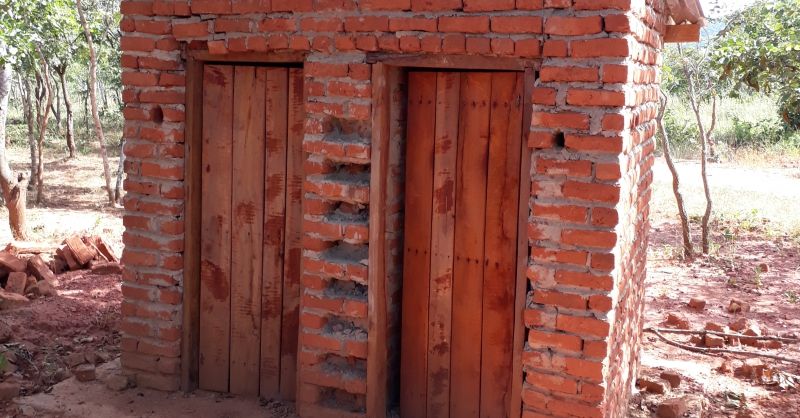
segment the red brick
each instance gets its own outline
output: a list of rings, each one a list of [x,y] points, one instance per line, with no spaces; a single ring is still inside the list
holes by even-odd
[[[435,32],[437,29],[438,19],[423,17],[399,17],[389,19],[389,31],[395,32],[398,31],[412,31]]]
[[[411,9],[415,11],[451,11],[459,9],[462,7],[462,0],[411,0]]]
[[[135,31],[144,33],[160,35],[166,34],[170,33],[171,29],[171,21],[162,21],[148,20],[141,19],[135,21]]]
[[[599,152],[615,154],[622,152],[622,138],[617,136],[612,137],[583,135],[568,135],[565,136],[565,144],[567,148],[575,151],[586,152]]]
[[[198,22],[190,22],[182,23],[174,22],[172,31],[174,36],[178,38],[185,38],[202,37],[207,36],[210,32],[210,26],[208,21],[200,21]]]
[[[567,104],[578,106],[597,106],[620,107],[625,106],[626,102],[626,97],[625,92],[621,91],[595,90],[587,89],[569,89],[567,96]]]
[[[247,19],[229,18],[218,18],[214,23],[214,28],[215,32],[250,32],[251,20]]]
[[[582,17],[560,16],[552,16],[546,19],[544,26],[544,33],[552,35],[575,36],[596,34],[603,31],[603,21],[601,16],[588,16]]]
[[[620,186],[592,183],[587,183],[571,181],[565,182],[562,190],[564,197],[588,201],[612,203],[617,203],[620,195]]]
[[[598,67],[580,67],[568,66],[562,67],[544,66],[540,72],[540,80],[543,82],[599,82]]]
[[[590,117],[586,114],[570,112],[551,113],[539,112],[534,112],[532,122],[533,126],[552,128],[561,128],[585,130],[589,128]]]
[[[597,337],[604,337],[608,336],[610,327],[608,322],[591,317],[583,317],[560,314],[557,318],[557,323],[556,328],[559,330],[576,334]]]
[[[231,0],[192,0],[191,5],[192,12],[195,14],[224,14],[232,12],[231,4]]]
[[[581,230],[564,230],[561,237],[564,244],[586,247],[590,247],[604,249],[613,249],[617,241],[617,236],[615,232],[605,231]]]
[[[604,27],[606,32],[612,32],[627,33],[631,32],[631,25],[630,18],[626,15],[622,15],[618,14],[616,15],[609,15],[605,17],[605,23]]]
[[[540,158],[536,160],[536,169],[537,173],[555,176],[562,175],[574,177],[589,177],[592,173],[592,162],[584,160],[553,160]]]
[[[534,386],[557,392],[571,394],[577,394],[578,387],[576,380],[564,377],[551,375],[529,371],[526,374],[526,382]]]
[[[358,16],[356,17],[351,17],[346,19],[344,25],[345,30],[349,32],[365,32],[384,31],[388,31],[389,27],[389,21],[388,17],[382,16]]]
[[[510,34],[519,33],[538,34],[542,32],[542,18],[538,16],[495,16],[491,18],[491,31],[497,33],[506,33]]]
[[[515,53],[521,57],[529,58],[541,56],[541,41],[537,39],[523,39],[515,41]]]
[[[630,47],[626,38],[603,38],[601,39],[579,40],[571,42],[571,56],[577,58],[608,57],[627,57],[630,52]]]
[[[560,270],[556,272],[555,277],[556,282],[561,285],[571,286],[610,291],[613,287],[613,280],[610,276],[596,275],[590,273]]]
[[[120,12],[124,15],[142,15],[149,16],[153,14],[153,6],[152,1],[144,0],[146,1],[141,1],[123,0],[120,4]]]
[[[485,33],[489,31],[490,20],[488,16],[444,16],[439,18],[438,30],[444,32],[477,33]]]
[[[587,309],[587,300],[582,296],[575,294],[562,293],[562,292],[538,289],[533,292],[533,303],[562,307],[570,309],[577,309],[582,310]]]
[[[155,47],[155,40],[150,38],[123,35],[120,41],[120,49],[124,51],[142,51],[147,52],[152,51]]]

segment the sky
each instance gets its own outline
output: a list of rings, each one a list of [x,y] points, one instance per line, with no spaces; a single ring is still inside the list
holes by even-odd
[[[720,13],[725,14],[742,8],[746,6],[755,2],[755,0],[701,0],[706,15],[714,16]],[[712,11],[712,10],[715,5],[720,6],[720,11],[716,12]]]

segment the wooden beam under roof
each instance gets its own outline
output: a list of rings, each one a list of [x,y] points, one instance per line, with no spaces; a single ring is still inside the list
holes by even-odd
[[[700,31],[703,25],[699,24],[680,24],[678,25],[669,25],[666,27],[666,31],[664,35],[664,43],[678,43],[699,42],[700,38]]]

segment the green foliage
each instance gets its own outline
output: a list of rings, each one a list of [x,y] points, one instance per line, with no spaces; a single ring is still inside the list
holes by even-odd
[[[27,56],[28,58],[36,56],[37,47],[48,51],[58,43],[59,37],[63,35],[61,27],[67,21],[65,13],[70,6],[69,0],[0,0],[0,45],[4,44],[7,47],[0,51],[0,61],[15,63]]]
[[[784,154],[788,152],[795,155],[800,149],[800,133],[789,128],[778,114],[779,107],[776,98],[760,94],[738,97],[720,96],[718,104],[717,124],[713,138],[718,145],[718,151],[723,159],[733,158],[737,150],[751,150],[765,153]],[[669,136],[676,158],[696,158],[699,152],[698,135],[695,117],[685,98],[679,93],[670,93],[670,104],[664,119],[664,124]],[[710,122],[710,105],[706,102],[703,107],[702,116],[707,126]]]
[[[746,87],[756,91],[777,94],[783,119],[795,129],[800,129],[800,0],[762,0],[735,16],[728,24],[727,28],[720,33],[714,49],[714,64],[720,68],[722,77],[733,81],[737,87]]]
[[[788,145],[800,145],[795,143],[796,139],[789,131],[784,123],[780,120],[774,118],[750,120],[744,117],[735,114],[732,118],[732,126],[731,135],[728,135],[728,145],[734,147],[751,146],[762,147],[777,144],[786,141]]]

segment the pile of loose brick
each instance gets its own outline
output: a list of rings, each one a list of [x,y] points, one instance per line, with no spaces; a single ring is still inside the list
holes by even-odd
[[[59,247],[36,246],[27,246],[23,244],[8,244],[0,253],[0,310],[8,309],[28,302],[30,298],[56,296],[57,275],[69,271],[89,269],[94,274],[121,274],[120,261],[113,248],[101,236],[74,236],[66,239]]]

